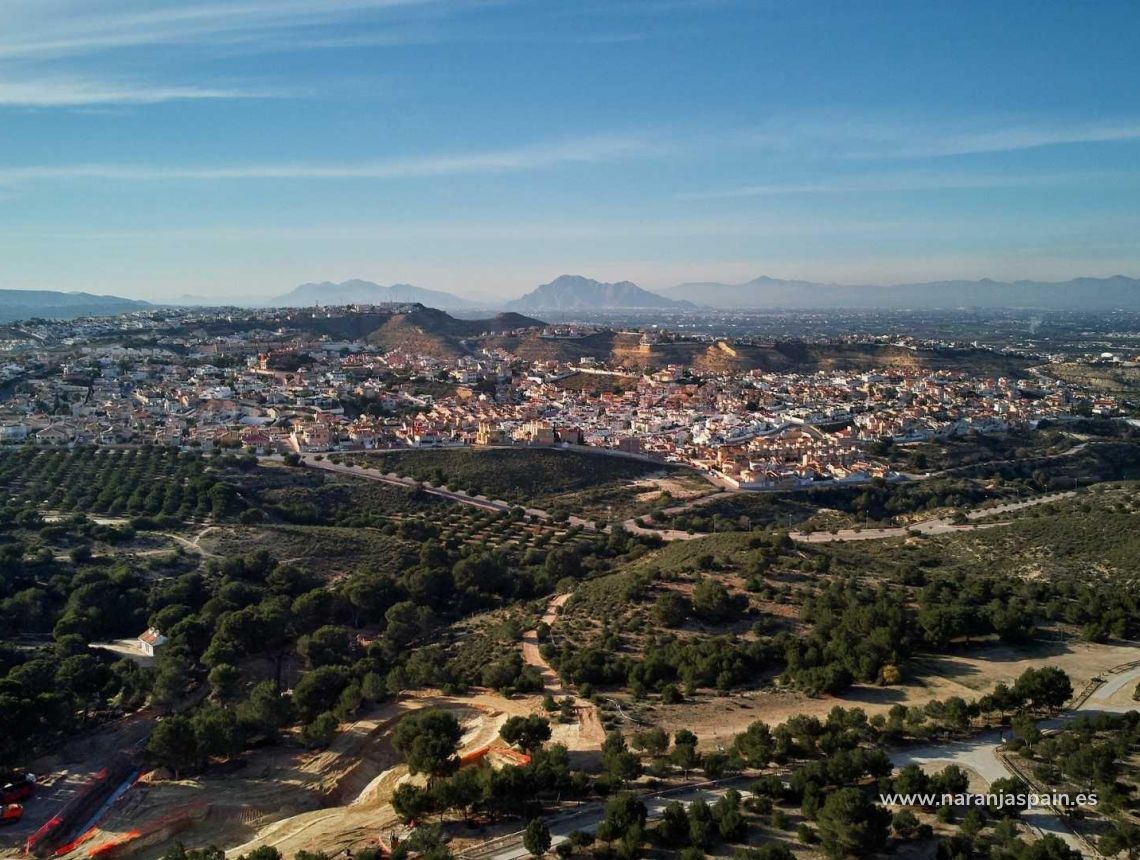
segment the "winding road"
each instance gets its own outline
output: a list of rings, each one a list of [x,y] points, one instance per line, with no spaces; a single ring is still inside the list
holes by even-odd
[[[1005,522],[977,522],[957,523],[950,517],[946,516],[914,523],[903,527],[851,529],[840,529],[833,532],[808,532],[792,531],[789,535],[794,541],[806,543],[822,543],[873,540],[906,536],[913,533],[928,535],[939,535],[990,528],[1009,524]],[[995,506],[975,509],[964,513],[966,521],[974,521],[993,516],[998,516],[1071,497],[1077,493],[1070,491],[1040,496]]]
[[[521,643],[522,656],[525,663],[538,669],[542,674],[545,690],[555,696],[562,696],[566,694],[559,677],[541,653],[537,628],[523,632]],[[557,620],[559,609],[570,599],[571,593],[555,595],[548,604],[541,621],[549,627]]]
[[[990,528],[1009,524],[1005,522],[956,522],[949,515],[898,527],[874,528],[847,528],[829,532],[789,532],[790,539],[804,543],[824,543],[875,540],[902,537],[915,533],[931,536]],[[509,512],[514,506],[507,502],[436,486],[392,473],[385,473],[359,465],[337,464],[320,455],[302,455],[302,462],[307,466],[334,473],[372,480],[407,489],[419,489],[426,493],[458,503],[498,512]],[[1076,492],[1068,491],[968,511],[963,514],[967,521],[974,521],[1024,509],[1074,496]],[[622,522],[622,527],[632,534],[656,537],[667,542],[707,537],[708,533],[690,533],[682,530],[646,528],[638,524],[636,517]],[[723,491],[705,496],[665,509],[665,514],[676,514],[734,495],[740,491]],[[597,529],[592,521],[571,515],[568,519],[569,525],[593,531]],[[531,507],[524,509],[526,514],[544,520],[553,519],[548,511]],[[283,457],[271,455],[261,459],[280,462]]]
[[[999,749],[1007,738],[1002,730],[986,730],[967,739],[946,741],[932,744],[898,749],[890,754],[892,763],[900,768],[913,763],[923,765],[942,765],[955,764],[972,771],[989,786],[996,780],[1016,776],[1002,758]],[[1054,718],[1039,722],[1038,727],[1043,730],[1061,728],[1078,717],[1106,713],[1124,713],[1138,708],[1125,694],[1140,680],[1140,665],[1129,663],[1103,672],[1105,680],[1073,708]],[[1051,833],[1064,841],[1071,848],[1089,857],[1099,856],[1086,842],[1071,829],[1064,817],[1050,808],[1041,807],[1024,812],[1022,819],[1041,834]]]
[[[742,789],[750,783],[747,778],[737,777],[718,781],[697,783],[680,786],[640,798],[646,807],[649,819],[660,817],[669,804],[676,801],[686,806],[701,798],[711,805],[734,786],[745,798],[749,793]],[[593,833],[598,829],[604,817],[604,803],[590,803],[578,809],[568,810],[544,819],[551,835],[551,848],[567,841],[570,833],[577,831]],[[461,852],[457,856],[466,860],[520,860],[531,855],[523,845],[523,832],[519,831],[478,845]]]
[[[803,543],[825,543],[873,540],[902,537],[915,533],[931,536],[990,528],[1009,524],[1005,522],[970,522],[1017,511],[1074,496],[1075,492],[1069,491],[1040,496],[990,507],[979,508],[965,512],[966,523],[956,522],[949,516],[938,517],[904,526],[879,528],[845,528],[832,531],[805,532],[792,530],[788,535],[792,540]],[[622,524],[626,530],[634,534],[657,537],[667,542],[707,537],[708,533],[694,533],[673,529],[655,529],[640,526],[634,518]],[[719,493],[694,500],[692,504],[666,509],[665,513],[680,513],[698,505],[733,494]]]
[[[520,644],[524,663],[538,669],[542,674],[544,685],[544,691],[556,697],[572,696],[574,700],[574,709],[578,720],[580,737],[600,747],[605,738],[605,730],[601,722],[596,705],[590,701],[575,697],[563,686],[557,673],[543,656],[540,649],[537,628],[524,631]],[[557,595],[550,600],[541,619],[548,627],[552,627],[558,618],[560,609],[571,597],[570,593]]]

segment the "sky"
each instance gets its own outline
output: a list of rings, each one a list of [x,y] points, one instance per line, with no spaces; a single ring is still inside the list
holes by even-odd
[[[728,0],[5,0],[0,5],[0,288],[79,290],[161,300],[187,295],[234,299],[282,294],[301,282],[352,278],[411,283],[474,298],[516,296],[563,273],[635,282],[652,289],[692,280],[743,281],[761,275],[852,283],[893,283],[950,278],[1046,279],[1140,273],[1140,8],[1134,0],[841,2]]]

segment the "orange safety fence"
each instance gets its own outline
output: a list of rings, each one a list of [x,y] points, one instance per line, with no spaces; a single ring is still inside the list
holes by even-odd
[[[109,860],[128,847],[134,850],[146,847],[146,841],[157,838],[163,840],[204,817],[209,811],[209,802],[202,801],[188,806],[180,811],[163,817],[142,826],[134,828],[90,848],[86,854],[86,858],[99,858]]]
[[[56,848],[52,853],[58,857],[68,854],[93,838],[101,828],[95,823],[70,842]],[[141,772],[134,772],[125,784],[112,795],[105,808],[100,810],[99,814],[101,815],[122,797],[126,790],[138,783]]]
[[[490,750],[490,745],[485,745],[460,757],[460,764],[464,766],[480,761],[487,755]]]
[[[91,840],[98,833],[98,826],[93,826],[73,840],[54,849],[53,855],[57,857],[65,855],[73,851],[83,844]]]
[[[530,763],[531,756],[508,747],[491,744],[487,744],[460,757],[460,765],[464,766],[476,763],[492,754],[509,760],[517,765],[525,765]]]
[[[127,832],[121,836],[103,843],[92,848],[87,852],[87,858],[104,857],[108,857],[113,855],[115,850],[131,843],[142,837],[142,832],[136,829]]]
[[[85,802],[95,788],[108,779],[109,771],[107,767],[103,767],[89,778],[78,788],[75,796],[55,815],[46,822],[25,840],[25,854],[32,854],[48,840],[55,835],[68,818],[73,816],[75,811]]]
[[[496,755],[507,759],[513,762],[517,765],[528,765],[531,761],[531,757],[525,753],[506,747],[501,747],[489,751]]]

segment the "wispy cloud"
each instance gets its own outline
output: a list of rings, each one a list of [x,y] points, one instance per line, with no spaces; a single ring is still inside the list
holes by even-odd
[[[839,236],[859,236],[914,227],[914,222],[891,219],[791,219],[781,216],[763,216],[740,219],[622,220],[603,219],[565,220],[452,221],[307,224],[301,226],[279,225],[257,226],[232,225],[177,228],[110,230],[96,229],[55,232],[32,228],[13,229],[0,236],[0,243],[26,241],[30,238],[73,241],[181,242],[192,241],[235,243],[272,241],[337,243],[374,242],[429,242],[438,241],[516,244],[520,241],[562,242],[599,241],[618,239],[657,239],[670,240],[693,237],[746,237],[751,238]]]
[[[469,174],[530,171],[575,164],[601,163],[652,154],[659,151],[657,145],[635,137],[606,136],[577,139],[510,149],[416,157],[393,158],[353,163],[268,163],[221,166],[190,166],[105,163],[0,167],[0,182],[11,183],[42,181],[97,180],[155,182],[278,179],[396,179]]]
[[[6,0],[4,12],[6,36],[0,36],[0,58],[51,58],[135,46],[220,42],[248,37],[252,33],[326,25],[362,14],[440,4],[448,0],[239,0],[223,3],[194,0],[109,0],[99,4],[79,3],[74,0]]]
[[[925,133],[901,135],[882,141],[885,146],[877,152],[873,147],[861,153],[856,149],[853,156],[874,157],[884,153],[898,157],[930,157],[1010,152],[1055,146],[1140,140],[1140,121],[1124,121],[1085,123],[1006,123],[987,128],[960,131],[929,129]]]
[[[22,81],[0,81],[0,106],[7,107],[51,108],[60,107],[88,107],[118,105],[144,105],[175,101],[259,98],[272,98],[285,94],[266,90],[251,90],[186,86],[155,86],[131,83],[115,83],[86,79],[46,79]]]
[[[1015,188],[1045,188],[1078,185],[1082,187],[1140,180],[1139,172],[1080,172],[1018,173],[901,171],[894,173],[867,174],[855,176],[838,176],[822,181],[744,184],[731,187],[679,193],[676,199],[701,200],[812,195],[834,195],[894,192]]]
[[[794,158],[820,158],[838,160],[917,160],[932,158],[1008,153],[1059,146],[1099,144],[1140,140],[1140,118],[1125,116],[1099,121],[1070,121],[1046,117],[1004,116],[980,116],[940,119],[918,116],[882,115],[840,115],[831,116],[791,115],[769,120],[759,125],[718,137],[722,142]]]

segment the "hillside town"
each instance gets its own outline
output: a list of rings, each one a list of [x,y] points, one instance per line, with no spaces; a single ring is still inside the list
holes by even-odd
[[[1090,395],[1049,376],[1047,366],[1021,378],[909,367],[781,372],[758,369],[712,373],[678,365],[633,369],[585,355],[569,360],[528,361],[504,347],[470,339],[458,356],[378,346],[366,338],[339,338],[291,326],[278,315],[200,310],[162,316],[149,314],[55,323],[39,322],[6,328],[0,339],[0,443],[48,445],[162,445],[202,451],[240,447],[267,454],[464,446],[585,446],[695,467],[738,489],[788,489],[821,481],[858,482],[892,477],[886,465],[872,455],[877,441],[918,442],[961,434],[999,432],[1082,415],[1113,416],[1123,411],[1114,397]],[[596,327],[559,326],[530,333],[573,343],[597,332]],[[645,332],[643,345],[663,335]]]

